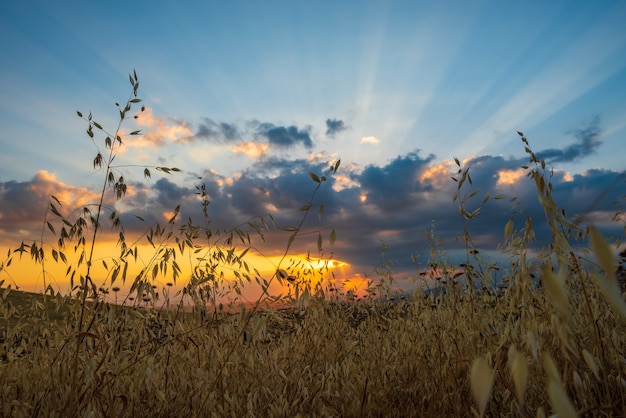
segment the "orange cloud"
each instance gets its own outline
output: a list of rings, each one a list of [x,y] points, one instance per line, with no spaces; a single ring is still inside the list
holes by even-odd
[[[268,152],[269,148],[269,144],[265,143],[246,142],[239,144],[235,145],[231,150],[235,153],[241,153],[247,156],[252,159],[257,159],[263,156]]]
[[[59,182],[56,174],[43,170],[39,170],[32,180],[28,182],[13,184],[2,191],[2,200],[10,203],[0,208],[1,229],[6,230],[22,227],[27,230],[29,225],[41,225],[45,212],[50,200],[50,196],[55,196],[63,206],[55,205],[62,214],[69,214],[78,209],[98,201],[99,195],[84,187],[77,187]]]
[[[421,183],[428,182],[436,185],[440,185],[446,182],[450,179],[450,174],[452,163],[448,161],[443,162],[430,166],[422,173],[419,179]]]
[[[334,191],[338,192],[344,189],[349,188],[359,187],[360,185],[359,183],[351,179],[349,176],[340,174],[334,174],[333,177],[334,178],[333,189]]]
[[[59,182],[49,183],[48,194],[48,196],[52,194],[63,204],[67,207],[74,209],[84,207],[91,204],[97,203],[100,197],[100,195],[84,187],[76,187]],[[52,179],[56,181],[56,176]]]
[[[515,183],[523,177],[525,176],[526,172],[522,168],[515,170],[502,170],[497,173],[498,176],[497,185],[510,185]]]
[[[231,186],[235,183],[234,182],[240,179],[242,175],[240,172],[233,174],[233,177],[221,178],[216,179],[217,184],[220,188],[225,186]]]
[[[308,157],[307,156],[307,161],[314,164],[317,163],[325,163],[334,164],[338,157],[339,156],[335,153],[316,152],[318,153],[310,153]]]
[[[140,136],[135,137],[131,140],[127,142],[129,146],[138,147],[159,147],[163,146],[168,142],[187,142],[194,135],[187,123],[180,121],[155,117],[151,108],[146,107],[144,111],[138,115],[136,122],[139,127],[146,127],[145,132]]]

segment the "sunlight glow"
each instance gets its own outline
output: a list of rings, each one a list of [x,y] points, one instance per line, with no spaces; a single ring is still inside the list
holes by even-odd
[[[368,277],[366,277],[359,273],[358,273],[351,276],[350,278],[342,280],[342,287],[344,291],[356,297],[364,297],[367,293],[368,288],[371,286],[372,282]]]
[[[338,260],[330,259],[323,259],[310,257],[307,261],[312,268],[316,269],[326,268],[331,269],[344,267],[349,266],[349,264]]]
[[[138,244],[138,256],[136,260],[129,260],[128,274],[124,283],[120,275],[115,282],[111,283],[111,269],[115,264],[120,250],[118,246],[111,241],[100,243],[95,250],[93,267],[91,273],[97,287],[111,291],[114,287],[118,288],[117,296],[122,298],[127,295],[134,278],[144,269],[148,269],[146,280],[160,293],[164,288],[173,297],[187,285],[192,274],[192,268],[195,262],[193,258],[185,262],[182,256],[179,261],[180,273],[175,284],[171,267],[165,276],[159,273],[154,279],[150,278],[153,265],[150,255],[155,251],[151,244]],[[270,281],[279,268],[288,271],[289,277],[297,278],[303,282],[314,285],[331,280],[326,274],[331,270],[338,270],[351,267],[348,263],[340,260],[310,257],[306,254],[296,254],[287,257],[279,256],[263,256],[250,252],[245,256],[244,261],[255,268],[263,279]],[[65,294],[70,290],[70,277],[66,276],[67,264],[48,262],[46,266],[45,280],[41,265],[34,264],[28,252],[21,257],[16,256],[13,261],[11,271],[6,283],[27,291],[40,292],[50,284],[55,290]],[[241,297],[245,300],[254,300],[260,296],[263,291],[255,285],[254,280],[242,289]],[[236,266],[223,266],[223,286],[230,286],[236,282]],[[286,293],[291,282],[286,280],[281,287],[281,280],[273,280],[268,291],[272,294]],[[66,253],[70,264],[75,268],[79,254],[69,250]],[[79,276],[86,272],[85,262],[78,268],[74,281],[74,285],[78,284]],[[244,274],[244,271],[239,269],[238,274]],[[199,252],[198,257],[206,256]]]

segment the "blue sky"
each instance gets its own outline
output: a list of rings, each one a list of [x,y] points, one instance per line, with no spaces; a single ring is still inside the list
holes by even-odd
[[[342,167],[319,196],[327,208],[323,226],[333,225],[339,234],[334,254],[366,273],[386,242],[401,271],[411,271],[410,255],[427,252],[424,234],[434,220],[453,251],[461,223],[452,196],[453,156],[474,167],[475,187],[484,193],[520,195],[530,214],[542,217],[528,179],[518,175],[506,183],[502,173],[513,173],[527,160],[516,130],[524,131],[533,147],[555,170],[555,195],[570,214],[583,213],[606,186],[611,185],[609,196],[593,209],[605,221],[615,210],[609,201],[623,199],[626,136],[626,1],[527,1],[500,1],[218,2],[16,2],[0,5],[0,229],[5,243],[37,236],[49,193],[65,193],[68,207],[78,206],[97,189],[101,178],[91,169],[95,150],[74,111],[91,112],[102,125],[114,129],[117,124],[115,102],[125,101],[129,93],[128,73],[136,69],[141,85],[139,94],[147,109],[139,124],[146,136],[129,142],[121,157],[127,164],[177,166],[184,172],[143,183],[140,171],[128,170],[128,178],[138,181],[133,192],[117,209],[159,219],[181,201],[191,217],[198,206],[194,193],[199,176],[209,185],[214,221],[230,226],[240,219],[269,212],[293,223],[313,186],[306,171],[322,172],[327,163],[341,157]],[[509,215],[504,205],[486,208],[488,220],[475,222],[474,231],[486,248],[495,248]],[[316,245],[302,241],[301,250]],[[612,231],[624,235],[619,224]]]

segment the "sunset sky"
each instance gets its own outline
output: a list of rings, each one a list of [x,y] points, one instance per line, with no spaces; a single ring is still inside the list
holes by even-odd
[[[611,235],[623,239],[623,224],[608,222],[626,195],[626,1],[403,1],[55,2],[41,1],[3,2],[0,11],[0,263],[10,246],[39,239],[49,196],[54,194],[68,210],[96,202],[103,172],[94,170],[92,160],[105,141],[96,131],[95,146],[85,133],[86,123],[76,116],[77,109],[114,132],[118,115],[115,102],[125,103],[131,90],[127,74],[137,71],[145,113],[122,127],[126,133],[139,128],[144,135],[127,139],[116,160],[121,170],[129,185],[128,196],[114,204],[126,222],[127,233],[145,231],[145,225],[165,221],[179,203],[182,217],[202,221],[202,209],[195,191],[204,181],[211,201],[209,212],[214,228],[229,228],[256,215],[272,214],[283,226],[297,224],[315,186],[307,172],[321,174],[340,157],[340,170],[320,189],[314,205],[324,202],[324,216],[319,220],[315,209],[304,231],[323,230],[324,249],[351,266],[345,274],[375,277],[373,266],[380,263],[383,243],[399,277],[409,277],[428,260],[427,230],[439,235],[453,260],[462,251],[462,223],[454,197],[454,156],[470,168],[478,204],[486,192],[517,197],[526,213],[511,215],[509,200],[490,201],[469,228],[477,245],[489,255],[503,238],[504,225],[512,216],[520,229],[526,216],[534,217],[539,247],[548,239],[533,185],[519,168],[529,161],[516,131],[525,132],[534,151],[554,170],[554,197],[569,215],[586,214]],[[284,249],[289,233],[270,233],[262,252],[276,256]],[[292,253],[317,252],[317,232],[297,238]],[[152,179],[143,179],[142,166],[179,167],[183,172],[165,176],[153,170]],[[10,277],[19,284],[29,274],[15,270]],[[331,226],[338,236],[333,249],[327,244]],[[144,217],[146,224],[135,223],[133,215]]]

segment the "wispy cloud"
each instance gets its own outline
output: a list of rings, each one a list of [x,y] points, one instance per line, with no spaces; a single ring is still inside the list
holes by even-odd
[[[576,161],[596,152],[597,148],[603,143],[601,139],[602,133],[599,117],[596,117],[586,128],[578,129],[572,132],[577,141],[563,149],[549,149],[543,150],[537,153],[538,157],[552,163],[561,162],[569,162]]]
[[[326,132],[326,136],[333,137],[339,132],[340,132],[347,129],[347,128],[343,120],[339,119],[327,119],[326,121],[326,125],[327,129]]]

